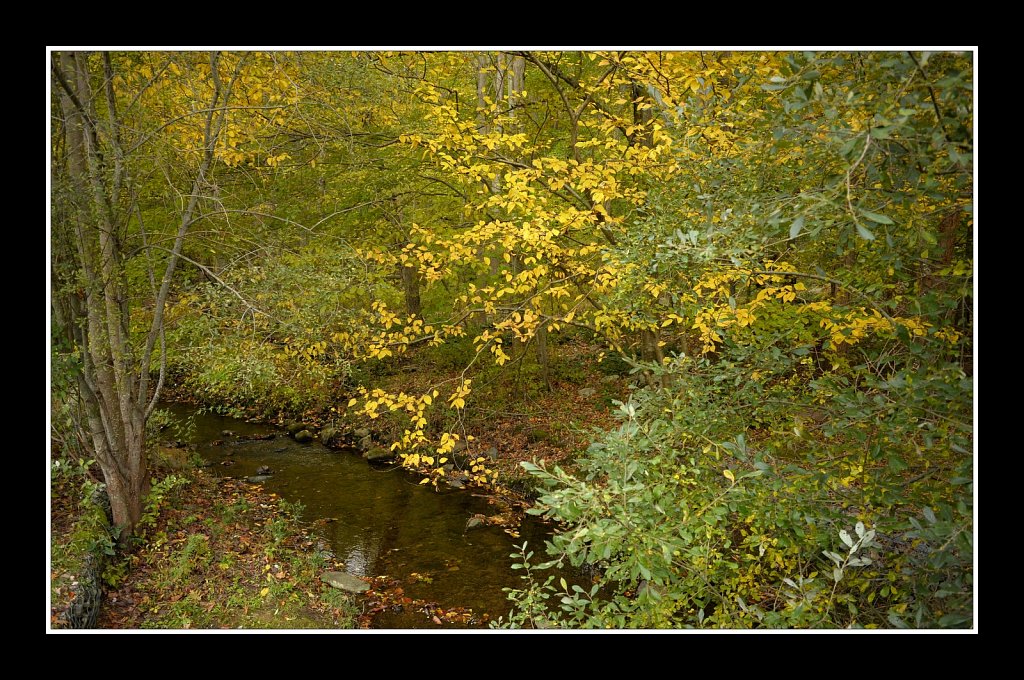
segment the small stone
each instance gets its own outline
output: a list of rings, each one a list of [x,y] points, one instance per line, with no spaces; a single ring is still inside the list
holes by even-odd
[[[296,434],[300,431],[307,429],[305,424],[295,421],[291,421],[286,424],[286,429],[289,434],[294,436]]]
[[[355,429],[353,433],[357,439],[361,439],[367,437],[371,435],[370,429],[363,427]]]
[[[597,390],[591,387],[586,387],[578,390],[578,395],[585,397],[590,397],[596,394]]]
[[[311,441],[313,437],[312,433],[308,429],[304,429],[295,433],[295,441],[302,443]]]
[[[221,436],[226,437],[232,437],[236,435],[237,434],[233,431],[228,429],[225,429],[221,431]]]
[[[353,593],[360,593],[368,591],[371,587],[367,583],[358,577],[346,572],[330,571],[325,573],[321,576],[321,580],[336,588]]]
[[[363,451],[367,451],[373,447],[373,441],[371,435],[366,435],[359,440],[358,444],[358,448]]]
[[[480,527],[485,525],[484,521],[484,517],[479,515],[475,515],[470,517],[466,524],[465,531]]]
[[[270,467],[266,465],[258,467],[256,471],[256,475],[271,475],[272,471]]]
[[[490,460],[494,461],[498,460],[499,456],[498,450],[492,446],[486,450],[484,455],[486,455]]]
[[[619,378],[619,376],[614,374],[603,376],[602,381],[604,383],[611,383],[617,381]]]
[[[364,453],[364,457],[371,463],[384,463],[392,461],[394,458],[394,453],[386,448],[379,446],[375,446],[370,448]]]
[[[272,476],[264,474],[260,475],[249,476],[244,479],[250,483],[256,484],[264,482],[270,479]]]

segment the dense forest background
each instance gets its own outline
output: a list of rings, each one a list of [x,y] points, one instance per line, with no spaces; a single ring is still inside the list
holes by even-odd
[[[51,59],[51,363],[55,437],[86,450],[100,465],[117,524],[132,533],[149,491],[146,427],[167,392],[237,415],[316,419],[339,429],[368,424],[399,461],[436,487],[464,466],[467,483],[495,490],[524,474],[537,497],[534,512],[560,521],[550,548],[523,548],[524,584],[511,625],[778,627],[965,627],[973,624],[975,280],[973,52],[558,51],[414,52],[52,52]],[[604,405],[617,422],[579,422],[573,451],[506,466],[480,449],[494,423],[539,401],[569,403],[602,375],[628,376],[633,388],[609,395]],[[554,581],[537,568],[562,563],[602,570],[606,591]]]

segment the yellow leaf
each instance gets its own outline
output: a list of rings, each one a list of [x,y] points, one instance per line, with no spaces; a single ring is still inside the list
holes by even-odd
[[[352,398],[348,403],[349,408],[357,403],[357,399],[356,398]]]
[[[728,469],[724,470],[723,475],[724,476],[733,483],[735,483],[735,479],[734,475],[732,471]]]
[[[264,587],[260,592],[260,596],[262,597],[266,597],[268,595],[269,591],[269,587]]]
[[[421,484],[426,484],[430,482],[430,479],[428,478],[424,478],[418,483]]]
[[[423,400],[424,404],[430,405],[432,402],[432,397],[429,395],[424,395]]]

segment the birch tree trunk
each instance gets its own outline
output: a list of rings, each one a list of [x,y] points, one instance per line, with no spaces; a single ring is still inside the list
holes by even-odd
[[[158,382],[150,389],[150,364],[159,343],[163,347],[164,311],[173,274],[209,171],[222,122],[224,94],[218,71],[218,54],[209,55],[214,93],[205,113],[204,148],[158,288],[154,278],[151,325],[139,342],[131,338],[124,242],[131,206],[126,204],[127,159],[119,137],[120,123],[113,86],[114,76],[110,55],[66,52],[53,55],[52,72],[63,143],[59,154],[55,142],[52,245],[54,254],[52,311],[55,322],[78,349],[80,362],[77,379],[84,420],[84,436],[104,476],[115,526],[120,527],[122,540],[132,534],[140,518],[149,484],[145,436],[145,424],[156,404],[163,381],[163,354]],[[96,113],[105,110],[105,121]]]

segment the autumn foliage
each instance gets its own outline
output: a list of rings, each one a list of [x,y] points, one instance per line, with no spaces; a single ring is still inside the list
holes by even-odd
[[[573,471],[535,461],[526,470],[543,488],[537,511],[560,522],[548,561],[596,568],[614,595],[603,599],[565,585],[557,599],[531,566],[513,624],[645,626],[966,626],[972,622],[974,290],[974,66],[971,53],[882,52],[508,51],[496,52],[226,53],[219,64],[234,93],[213,139],[188,109],[219,87],[207,62],[184,54],[117,54],[113,88],[126,105],[141,90],[139,129],[153,129],[150,155],[138,159],[124,237],[158,260],[168,253],[144,245],[170,236],[176,226],[165,211],[206,144],[214,157],[182,256],[189,260],[167,309],[167,373],[205,400],[272,415],[303,412],[372,425],[403,464],[437,487],[465,466],[470,483],[490,487],[503,483],[466,421],[496,379],[527,367],[537,384],[550,389],[562,344],[584,338],[598,363],[608,357],[629,364],[636,390],[618,405],[619,429],[596,433]],[[385,388],[383,378],[450,346],[465,348],[456,365],[414,390]],[[129,285],[145,290],[144,259],[126,262]]]

